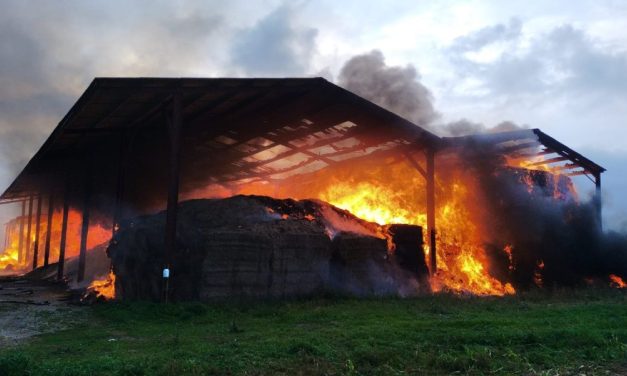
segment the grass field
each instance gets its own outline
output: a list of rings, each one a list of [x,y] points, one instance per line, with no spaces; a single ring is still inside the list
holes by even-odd
[[[69,329],[36,337],[0,352],[0,375],[119,375],[292,374],[573,374],[627,374],[627,295],[624,291],[585,290],[581,291],[502,298],[476,298],[441,295],[410,299],[368,299],[331,298],[282,302],[253,302],[202,304],[187,304],[109,303],[85,307],[84,317]]]

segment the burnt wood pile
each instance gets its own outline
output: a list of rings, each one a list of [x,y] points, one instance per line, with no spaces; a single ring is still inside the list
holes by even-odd
[[[329,291],[359,295],[408,294],[428,289],[427,270],[422,249],[422,229],[417,226],[383,227],[357,218],[348,212],[316,200],[282,200],[261,196],[236,196],[226,199],[209,199],[185,201],[178,205],[177,252],[169,256],[172,274],[169,283],[170,297],[174,300],[208,300],[235,296],[273,298],[310,295]],[[163,231],[165,220],[165,212],[153,215],[137,217],[123,223],[107,250],[116,276],[116,297],[127,300],[160,300],[163,290],[162,269],[166,262]],[[388,242],[384,234],[403,234],[392,242],[399,253],[389,252]]]

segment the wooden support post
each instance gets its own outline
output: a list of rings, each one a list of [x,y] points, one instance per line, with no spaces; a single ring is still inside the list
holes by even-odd
[[[57,279],[62,280],[64,276],[64,270],[65,252],[67,233],[69,208],[70,192],[70,187],[69,176],[66,176],[64,195],[61,235],[60,239],[59,252],[58,264]]]
[[[32,221],[33,213],[34,195],[29,196],[29,204],[27,224],[26,237],[26,244],[24,256],[24,261],[27,263],[29,259],[28,259],[31,248],[32,236],[31,238]]]
[[[91,163],[88,162],[85,167],[83,197],[82,220],[80,244],[80,249],[78,267],[77,282],[83,282],[85,274],[86,256],[90,214],[92,176],[91,169]]]
[[[10,223],[6,223],[5,226],[5,240],[4,244],[3,253],[8,248],[9,238],[9,231]]]
[[[26,200],[25,200],[23,201],[22,202],[22,207],[21,214],[19,218],[19,222],[18,253],[18,265],[22,265],[23,261],[23,257],[24,251],[23,253],[24,237],[24,220],[26,213]]]
[[[164,269],[170,269],[172,256],[176,251],[176,232],[178,203],[180,172],[180,153],[181,131],[183,121],[182,116],[182,93],[178,90],[173,94],[172,113],[167,125],[169,133],[170,148],[169,159],[169,181],[165,233],[165,252]],[[164,296],[166,303],[168,301],[167,278],[164,292]]]
[[[427,222],[430,262],[430,271],[432,275],[437,272],[436,245],[435,213],[435,151],[429,148],[426,152],[426,170],[427,176],[426,176]]]
[[[601,173],[599,172],[594,175],[595,181],[595,189],[594,202],[596,211],[597,219],[598,226],[601,231],[603,230],[602,219],[602,212],[601,177]]]
[[[124,195],[126,168],[126,163],[128,155],[128,148],[129,144],[125,132],[121,132],[120,147],[118,161],[118,166],[116,188],[116,192],[112,224],[112,238],[116,234],[119,229],[119,227],[122,215],[122,207]]]
[[[42,204],[42,196],[43,195],[39,194],[37,200],[37,206],[35,224],[35,236],[33,252],[33,270],[37,268],[38,260],[39,243],[40,229],[40,224]]]
[[[46,226],[47,228],[46,233],[44,253],[44,267],[48,266],[49,262],[50,251],[51,237],[52,225],[54,209],[54,202],[53,193],[51,192],[48,198],[48,204],[47,221]]]

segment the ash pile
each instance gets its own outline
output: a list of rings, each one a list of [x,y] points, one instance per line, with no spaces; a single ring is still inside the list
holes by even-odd
[[[186,201],[179,204],[177,232],[177,251],[170,256],[172,273],[169,280],[169,297],[178,301],[238,297],[276,298],[313,295],[328,292],[365,296],[372,295],[408,295],[429,290],[428,273],[422,246],[422,230],[419,226],[403,225],[382,226],[362,220],[345,211],[318,200],[275,199],[263,196],[246,196],[240,195],[224,199],[207,199]],[[116,277],[116,295],[120,300],[160,300],[163,289],[162,269],[165,259],[164,236],[165,212],[143,216],[122,223],[107,251]]]

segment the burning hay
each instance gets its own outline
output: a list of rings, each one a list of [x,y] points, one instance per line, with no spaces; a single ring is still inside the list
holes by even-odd
[[[404,255],[415,252],[412,271],[395,261],[394,253],[389,250],[385,227],[360,219],[347,212],[320,201],[308,200],[280,200],[259,196],[237,196],[225,199],[195,200],[180,203],[177,239],[179,252],[167,256],[163,247],[162,232],[165,218],[164,213],[136,218],[123,224],[113,240],[108,251],[114,268],[116,296],[125,299],[160,299],[162,292],[161,268],[168,256],[172,270],[177,272],[170,277],[171,298],[178,300],[205,300],[218,297],[240,296],[275,297],[306,295],[325,290],[331,290],[362,295],[408,293],[407,286],[425,282],[426,267],[421,247],[421,229],[415,226],[412,251],[408,249],[411,241],[401,239]]]

